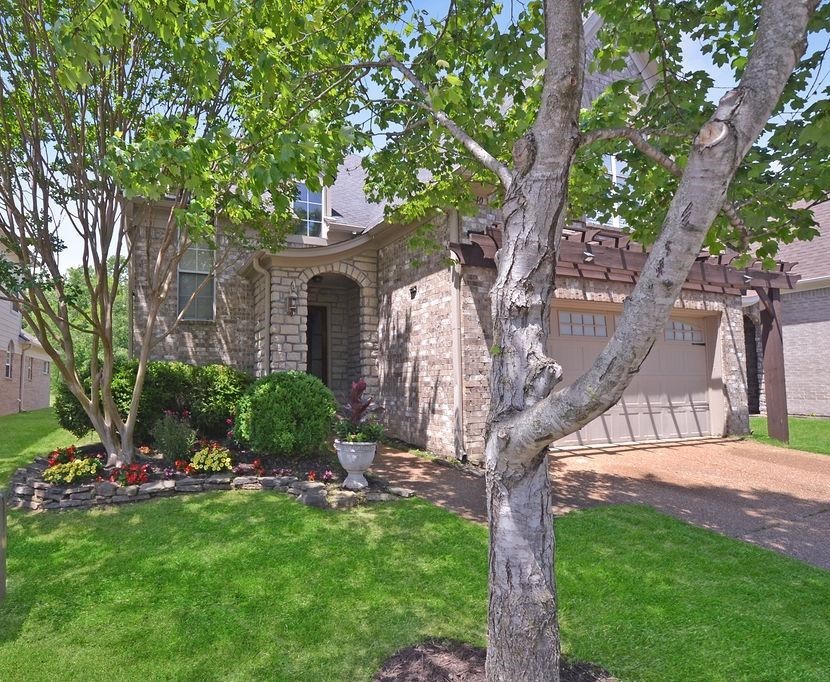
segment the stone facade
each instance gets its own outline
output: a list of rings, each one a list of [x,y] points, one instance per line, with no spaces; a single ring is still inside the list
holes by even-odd
[[[259,376],[275,371],[290,370],[307,371],[307,329],[309,304],[327,307],[330,326],[328,347],[330,385],[339,401],[343,401],[353,380],[364,377],[370,392],[376,392],[378,387],[377,347],[378,329],[377,274],[377,254],[371,251],[354,257],[328,264],[305,267],[294,267],[272,263],[265,274],[256,273],[252,286],[257,323],[254,339],[255,373]],[[263,322],[270,314],[270,324],[267,330]]]
[[[254,345],[254,311],[251,305],[253,297],[250,282],[239,272],[250,257],[250,252],[239,248],[220,246],[216,253],[217,265],[214,312],[213,320],[182,320],[173,326],[178,315],[178,279],[175,275],[169,292],[161,307],[155,327],[154,339],[159,339],[150,354],[151,359],[164,360],[176,360],[199,365],[215,363],[227,364],[249,371],[253,370],[255,362]],[[154,207],[134,210],[135,238],[131,244],[132,252],[130,284],[133,326],[133,353],[136,357],[141,351],[141,337],[147,318],[149,289],[148,282],[151,270],[164,238],[167,212],[164,208]]]
[[[377,241],[365,240],[336,257],[324,251],[319,258],[307,249],[257,257],[227,280],[220,280],[217,289],[245,280],[234,296],[243,318],[232,332],[248,344],[216,359],[243,367],[252,367],[257,375],[283,370],[308,370],[309,306],[318,306],[326,309],[328,338],[326,375],[338,401],[344,403],[351,381],[362,376],[384,410],[388,434],[447,458],[465,457],[474,462],[482,462],[489,401],[490,350],[493,344],[489,293],[495,279],[495,269],[458,265],[446,245],[498,222],[498,215],[484,207],[476,217],[460,219],[454,211],[435,222],[432,237],[440,247],[431,252],[410,246],[411,231],[401,228],[387,229]],[[748,428],[743,316],[739,296],[684,291],[675,308],[701,314],[716,357],[710,380],[710,405],[715,433],[745,433]],[[621,306],[633,285],[623,283],[561,277],[557,279],[557,299]],[[193,351],[194,337],[182,338],[187,328],[170,335],[171,356],[197,362],[202,354]],[[217,315],[216,325],[233,324]],[[208,334],[195,347],[208,343]]]

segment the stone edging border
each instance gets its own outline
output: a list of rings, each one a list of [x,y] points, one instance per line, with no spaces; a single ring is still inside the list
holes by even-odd
[[[223,473],[202,477],[189,477],[166,480],[157,480],[139,485],[124,486],[106,481],[64,486],[52,484],[42,480],[41,476],[46,467],[46,459],[39,458],[30,466],[17,469],[10,482],[9,506],[34,511],[58,511],[67,509],[114,505],[182,494],[221,490],[271,490],[292,495],[301,503],[319,508],[334,509],[350,508],[363,503],[379,502],[411,497],[416,493],[410,489],[382,484],[381,488],[358,492],[340,489],[337,485],[314,481],[302,481],[292,476],[237,476]]]

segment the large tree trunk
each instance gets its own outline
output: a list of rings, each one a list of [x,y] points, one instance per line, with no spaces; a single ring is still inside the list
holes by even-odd
[[[553,525],[546,448],[529,462],[517,466],[505,460],[496,461],[494,470],[488,470],[487,487],[490,528],[489,597],[489,643],[487,665],[489,682],[513,682],[519,680],[558,680],[560,653],[555,580],[553,569],[554,551]]]

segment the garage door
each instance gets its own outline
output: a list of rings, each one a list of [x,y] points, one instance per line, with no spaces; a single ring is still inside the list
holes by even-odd
[[[704,325],[702,319],[677,317],[669,321],[645,362],[618,403],[604,414],[574,434],[557,442],[556,446],[575,445],[592,445],[709,436],[711,432],[708,392],[710,371],[707,357]],[[616,318],[614,311],[596,311],[588,307],[582,309],[556,309],[552,316],[551,343],[554,355],[563,365],[565,386],[588,369],[612,333]]]

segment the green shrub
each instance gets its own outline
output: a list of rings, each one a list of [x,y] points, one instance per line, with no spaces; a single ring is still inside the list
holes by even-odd
[[[196,452],[193,456],[190,462],[191,467],[196,471],[213,473],[232,470],[233,464],[230,451],[226,448],[215,442],[211,442]]]
[[[187,409],[193,393],[194,370],[192,366],[177,362],[153,361],[148,363],[144,386],[139,404],[135,433],[135,442],[140,443],[149,441],[156,422],[166,410],[178,412]],[[55,399],[55,409],[59,424],[79,438],[92,431],[92,425],[80,404],[64,384],[60,384]],[[129,409],[138,366],[137,361],[127,361],[116,364],[111,385],[116,406],[124,419]],[[87,391],[90,385],[89,369],[82,378]]]
[[[155,423],[152,434],[157,450],[161,451],[168,462],[173,462],[178,459],[184,459],[188,458],[196,441],[196,433],[191,427],[187,419],[188,413],[184,412],[181,417],[172,411],[168,411]]]
[[[65,383],[59,382],[56,388],[54,400],[54,409],[59,425],[80,439],[92,430],[92,425],[87,415],[76,398],[69,390]],[[89,376],[83,378],[85,390],[89,390]]]
[[[316,453],[324,444],[329,434],[336,405],[333,394],[317,377],[298,371],[286,371],[268,375],[257,380],[238,404],[235,431],[236,437],[249,445],[255,452],[272,454],[302,456]]]
[[[100,460],[96,458],[80,458],[64,463],[57,464],[46,469],[43,474],[43,479],[48,482],[55,484],[68,484],[93,478],[99,473],[103,466]]]
[[[196,367],[194,371],[194,382],[193,397],[189,406],[192,422],[200,436],[207,438],[224,438],[229,430],[228,420],[235,417],[237,403],[254,380],[249,374],[224,365],[214,364]]]

